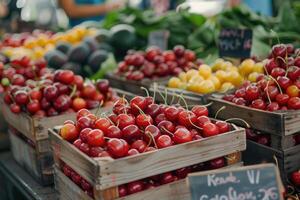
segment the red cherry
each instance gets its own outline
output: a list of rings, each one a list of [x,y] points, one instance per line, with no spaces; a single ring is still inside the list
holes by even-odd
[[[44,90],[44,97],[45,97],[47,101],[51,101],[57,98],[58,94],[58,91],[56,87],[54,86],[47,86]]]
[[[94,125],[94,129],[95,128],[102,130],[104,132],[108,131],[107,130],[111,125],[110,121],[106,118],[100,118],[96,120]]]
[[[298,97],[291,97],[288,102],[288,108],[291,109],[299,110],[300,108],[300,98]]]
[[[292,173],[291,177],[292,181],[296,186],[300,186],[300,171],[296,171]]]
[[[76,125],[77,125],[77,127],[81,130],[85,128],[90,128],[92,125],[92,120],[86,116],[82,116],[84,117],[79,118]]]
[[[235,97],[240,98],[245,98],[246,94],[246,92],[245,88],[241,88],[235,91]]]
[[[19,105],[26,105],[28,103],[29,99],[27,92],[23,91],[17,91],[14,96],[15,102],[16,103]]]
[[[173,51],[177,57],[180,57],[184,56],[185,50],[184,46],[180,45],[176,45],[173,49]]]
[[[300,76],[300,67],[298,66],[299,67],[293,66],[292,66],[288,68],[288,71],[287,76],[293,81],[297,80]],[[299,60],[299,57],[298,58]]]
[[[71,172],[73,171],[69,166],[65,164],[63,167],[63,172],[67,177],[71,177]]]
[[[98,156],[102,154],[101,153],[105,150],[101,147],[91,147],[88,155],[91,157],[100,157]]]
[[[277,76],[277,81],[281,88],[286,89],[291,85],[292,85],[292,82],[288,77],[284,76],[279,76],[278,78]]]
[[[129,147],[126,141],[122,139],[112,138],[107,143],[107,147],[108,153],[117,158],[123,157],[127,155],[129,148]]]
[[[80,149],[81,143],[82,145],[82,140],[80,139],[76,139],[73,143],[73,144],[76,148]]]
[[[246,105],[246,100],[243,98],[233,98],[232,102],[238,105],[242,105],[242,106]]]
[[[80,150],[81,151],[86,154],[88,155],[90,151],[90,148],[88,144],[86,143],[82,143],[79,148]]]
[[[61,95],[56,99],[55,100],[53,104],[55,109],[61,112],[68,110],[71,105],[71,100],[69,96],[67,95]]]
[[[256,85],[251,85],[247,86],[247,87],[245,91],[245,99],[249,101],[252,101],[259,98],[260,94],[259,89]]]
[[[160,183],[163,184],[167,184],[175,181],[175,177],[171,174],[173,173],[168,172],[163,174],[162,173]]]
[[[27,109],[29,113],[33,115],[38,111],[40,110],[40,104],[38,100],[34,100],[32,101],[27,104]]]
[[[172,138],[171,140],[170,136],[166,135],[162,135],[158,137],[156,141],[157,146],[159,149],[164,148],[171,146],[172,146]]]
[[[77,89],[80,90],[82,89],[84,84],[84,81],[82,77],[83,76],[77,75],[74,76],[73,84],[76,85]]]
[[[223,121],[218,121],[214,124],[219,128],[219,132],[222,133],[229,132],[230,130],[230,126],[227,122]]]
[[[126,140],[130,141],[141,136],[142,135],[138,127],[139,126],[133,125],[128,125],[130,126],[126,126],[122,131],[122,135],[125,139],[126,137]]]
[[[145,110],[145,109],[147,105],[146,99],[145,98],[140,96],[138,96],[134,97],[132,100],[131,98],[130,105],[131,109],[134,114],[140,113],[140,110]]]
[[[267,105],[267,110],[270,111],[275,111],[280,109],[278,108],[280,108],[278,103],[276,102],[272,102]]]
[[[47,116],[49,117],[54,116],[56,116],[60,113],[56,112],[58,111],[56,110],[52,107],[50,107],[47,111]]]
[[[198,117],[203,116],[208,116],[208,111],[207,107],[199,105],[195,106],[194,106],[191,111]]]
[[[221,168],[225,166],[225,160],[222,156],[221,158],[217,158],[210,161],[209,162],[210,169],[216,169]]]
[[[194,52],[190,50],[186,50],[184,56],[186,60],[192,62],[196,60],[196,56],[195,52]]]
[[[104,135],[102,131],[98,129],[95,129],[91,131],[87,134],[87,142],[89,146],[94,147],[100,147],[104,145],[105,143]]]
[[[236,95],[230,94],[225,94],[222,99],[226,101],[227,101],[231,102],[235,96]]]
[[[203,128],[203,136],[205,137],[209,137],[217,135],[220,133],[218,126],[212,123],[205,123],[202,128]]]
[[[172,121],[176,121],[178,117],[179,111],[175,106],[169,106],[164,110],[164,114],[168,120]]]
[[[167,120],[166,116],[162,113],[158,115],[157,115],[155,119],[155,123],[158,124],[163,121]]]
[[[258,133],[257,135],[254,130],[250,129],[246,129],[246,138],[253,141],[257,141],[258,137]]]
[[[157,126],[163,135],[164,134],[168,134],[166,135],[173,134],[174,130],[175,132],[175,127],[173,123],[169,121],[165,120],[163,121],[161,121]]]
[[[65,124],[65,126],[64,124],[60,130],[60,134],[62,138],[68,141],[72,141],[76,139],[77,137],[78,139],[79,133],[77,129],[74,125],[70,124]]]
[[[276,97],[276,102],[281,106],[282,106],[286,105],[290,97],[288,96],[290,95],[284,94],[278,94]]]
[[[272,53],[273,57],[280,57],[284,59],[287,55],[287,49],[285,45],[283,44],[277,44],[273,46],[272,49]]]
[[[275,78],[279,77],[280,76],[285,76],[286,71],[282,68],[276,67],[278,68],[274,68],[271,72],[271,76]]]
[[[155,118],[160,112],[160,106],[157,104],[152,104],[148,105],[145,111],[145,113],[149,115],[153,118]]]
[[[116,126],[114,125],[112,125],[110,126],[106,129],[104,133],[106,137],[113,138],[120,138],[122,137],[122,133],[120,129]]]
[[[76,119],[78,120],[80,118],[84,116],[86,116],[90,114],[90,111],[86,109],[82,109],[78,111],[76,115]]]
[[[81,183],[81,176],[74,171],[72,171],[71,174],[71,178],[75,184],[80,185]]]
[[[153,137],[156,141],[158,137],[161,136],[161,133],[158,127],[153,125],[150,125],[146,127],[145,130],[145,134],[144,138],[146,142],[149,142]],[[149,135],[150,134],[152,135]]]
[[[265,66],[268,73],[269,74],[271,74],[271,71],[278,66],[277,65],[277,64],[274,58],[270,58],[272,59],[269,59]]]
[[[185,167],[183,168],[177,169],[175,172],[177,177],[180,179],[182,179],[186,178],[189,173],[191,172],[191,168],[189,167]]]
[[[267,98],[269,95],[270,100],[275,100],[276,97],[279,92],[278,88],[275,86],[268,86],[268,87],[264,89],[266,99],[269,99]]]
[[[163,53],[164,59],[166,62],[169,61],[175,61],[176,59],[176,57],[173,51],[164,51]]]
[[[139,153],[143,153],[145,150],[147,146],[146,142],[145,142],[142,140],[137,140],[131,144],[131,148],[134,149],[135,149],[139,151]]]
[[[257,141],[256,142],[263,145],[270,146],[270,136],[268,135],[258,135]]]
[[[136,121],[136,124],[139,128],[144,129],[149,125],[153,124],[153,120],[151,116],[146,114],[139,114],[136,118],[135,123]]]
[[[136,155],[140,153],[137,149],[133,148],[135,149],[130,149],[127,154],[127,156],[129,156]]]
[[[125,114],[121,114],[117,116],[117,120],[116,123],[117,123],[119,128],[122,129],[130,125],[134,125],[135,124],[135,120],[132,116]]]
[[[141,181],[133,181],[135,182],[131,182],[127,184],[127,190],[128,194],[133,194],[141,191],[144,190],[144,183]]]
[[[86,143],[87,141],[87,136],[90,132],[91,131],[93,130],[90,128],[85,128],[81,130],[79,136],[81,140],[81,141]]]
[[[94,85],[90,83],[84,85],[82,90],[81,93],[82,91],[82,96],[87,98],[91,98],[95,96],[97,92],[95,85]]]
[[[89,184],[86,180],[82,178],[81,181],[81,188],[85,191],[91,190],[92,188],[91,184]]]
[[[48,101],[44,98],[42,98],[41,103],[41,108],[44,110],[48,110],[51,106],[50,102]]]
[[[122,185],[118,186],[118,191],[119,197],[123,197],[127,195],[127,189],[125,185]]]
[[[206,116],[201,116],[197,118],[197,125],[202,128],[204,124],[209,123],[212,121]]]
[[[193,137],[193,136],[189,130],[185,128],[180,128],[176,130],[174,134],[173,139],[176,144],[179,144],[188,142],[192,141]]]
[[[87,102],[82,98],[78,97],[74,99],[73,98],[72,104],[72,108],[76,111],[83,109],[87,107]]]
[[[14,103],[10,105],[10,108],[11,112],[16,113],[17,114],[21,112],[21,107],[15,103]]]
[[[179,124],[180,124],[186,127],[193,127],[194,125],[197,121],[197,117],[193,112],[189,111],[181,111],[178,116],[178,120]]]
[[[253,101],[252,100],[251,107],[254,108],[262,110],[265,110],[266,108],[266,103],[261,99],[257,99]]]
[[[40,101],[42,98],[42,94],[39,90],[33,89],[35,90],[31,90],[29,93],[29,96],[31,100],[36,100]]]

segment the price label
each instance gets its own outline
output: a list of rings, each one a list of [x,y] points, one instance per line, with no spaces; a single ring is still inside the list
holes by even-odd
[[[222,29],[219,36],[219,45],[218,43],[219,49],[219,53],[220,57],[225,57],[242,58],[246,58],[250,57],[252,45],[252,34],[253,34],[251,29]]]
[[[150,32],[148,39],[148,46],[154,46],[158,47],[162,50],[167,50],[168,46],[169,31],[165,30],[157,30],[159,31],[154,31]]]
[[[261,200],[283,200],[282,193],[283,192],[282,185],[279,175],[278,170],[274,164],[262,164],[258,165],[228,169],[218,170],[207,172],[203,172],[191,174],[188,177],[188,182],[191,192],[192,200]]]

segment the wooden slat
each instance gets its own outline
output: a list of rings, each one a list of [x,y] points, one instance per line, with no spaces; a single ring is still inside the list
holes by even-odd
[[[300,111],[275,112],[270,112],[249,108],[251,107],[241,106],[219,99],[220,97],[213,95],[214,96],[209,98],[213,103],[210,108],[211,110],[211,114],[214,116],[217,111],[225,105],[225,109],[218,113],[218,118],[223,119],[236,118],[240,118],[246,121],[250,124],[251,128],[272,134],[276,134],[282,136],[290,135],[296,133],[300,131]],[[245,124],[239,121],[235,121],[235,123],[241,126],[245,126]]]
[[[210,137],[200,141],[193,141],[188,143],[177,145],[167,148],[158,150],[158,151],[144,153],[140,155],[117,159],[112,162],[108,162],[104,161],[100,158],[95,159],[99,162],[100,168],[100,172],[97,184],[99,184],[99,189],[104,189],[108,188],[155,175],[184,167],[206,161],[233,153],[237,151],[242,151],[246,148],[244,128],[239,130],[219,135],[214,137]]]

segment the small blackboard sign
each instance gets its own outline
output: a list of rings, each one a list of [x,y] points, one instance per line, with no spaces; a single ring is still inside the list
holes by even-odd
[[[220,57],[224,57],[243,58],[249,58],[251,53],[252,41],[252,30],[250,29],[241,29],[225,28],[227,29],[222,29],[219,36],[219,45],[218,43],[219,49],[219,53]]]
[[[169,31],[165,30],[156,30],[158,31],[153,31],[149,33],[148,40],[148,46],[154,46],[158,47],[162,50],[167,50],[168,46]]]
[[[283,200],[282,193],[282,186],[277,167],[273,164],[261,164],[251,166],[234,168],[228,169],[223,169],[206,172],[195,173],[188,175],[188,184],[191,192],[192,200]]]

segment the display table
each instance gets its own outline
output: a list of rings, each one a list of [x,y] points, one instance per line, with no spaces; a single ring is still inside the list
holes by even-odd
[[[15,199],[22,200],[56,200],[57,198],[56,191],[55,193],[54,187],[43,187],[40,185],[25,171],[14,161],[11,152],[5,152],[0,154],[0,192],[1,200],[17,200]]]

